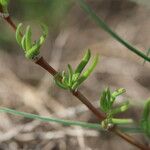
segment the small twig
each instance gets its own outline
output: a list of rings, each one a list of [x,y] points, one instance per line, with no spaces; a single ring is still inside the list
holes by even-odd
[[[8,17],[4,17],[4,19],[9,23],[7,24],[11,24],[10,25],[16,32],[16,26],[11,19],[11,17],[9,15]]]

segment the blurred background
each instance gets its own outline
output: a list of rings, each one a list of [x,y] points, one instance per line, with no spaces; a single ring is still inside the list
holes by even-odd
[[[58,0],[11,0],[9,7],[10,15],[17,24],[21,22],[26,26],[31,25],[33,32],[33,39],[37,39],[40,35],[40,25],[42,22],[48,25],[49,33],[47,40],[41,49],[41,53],[50,64],[59,71],[65,70],[68,63],[75,67],[80,61],[86,49],[90,48],[94,56],[97,53],[102,57],[94,72],[90,77],[80,88],[83,94],[98,108],[99,103],[98,99],[103,89],[109,86],[113,90],[122,87],[126,89],[127,93],[120,97],[119,101],[130,99],[131,107],[128,112],[119,117],[132,117],[136,120],[139,120],[144,100],[150,97],[150,65],[148,62],[143,65],[143,60],[117,42],[101,29],[85,14],[76,1]],[[11,108],[20,111],[46,116],[56,117],[66,119],[93,122],[99,122],[90,111],[68,92],[58,88],[54,83],[53,78],[41,68],[25,58],[21,49],[17,44],[15,38],[15,34],[10,26],[0,17],[0,106]],[[109,149],[114,150],[134,150],[135,148],[113,134],[109,134],[93,130],[89,130],[77,127],[66,127],[61,125],[44,123],[39,121],[11,115],[4,113],[0,113],[0,150],[81,150],[105,150]],[[103,18],[111,28],[124,38],[144,52],[150,47],[150,0],[87,0],[88,4],[95,10],[97,14]],[[133,134],[138,140],[148,145],[148,139],[142,135],[137,134]]]

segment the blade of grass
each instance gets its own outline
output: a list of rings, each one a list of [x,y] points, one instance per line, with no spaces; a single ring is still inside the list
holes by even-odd
[[[144,59],[145,61],[149,61],[150,63],[150,58],[146,56],[143,52],[140,52],[142,51],[138,49],[133,46],[125,40],[122,38],[109,27],[100,17],[96,15],[96,14],[90,6],[83,0],[77,0],[79,3],[82,9],[96,22],[98,26],[108,33],[115,39],[131,51],[133,52]]]
[[[17,111],[12,109],[1,107],[0,110],[0,112],[3,112],[15,115],[21,116],[32,119],[37,119],[44,122],[53,122],[61,124],[68,126],[75,125],[75,126],[79,126],[87,128],[96,129],[102,130],[101,126],[100,125],[100,124],[87,123],[85,122],[73,121],[61,119],[48,117],[41,116],[29,113]]]
[[[29,113],[17,111],[15,110],[3,107],[1,107],[0,110],[0,112],[8,113],[11,114],[21,116],[32,119],[36,119],[44,122],[53,122],[68,126],[78,126],[86,128],[98,130],[103,131],[105,130],[101,127],[101,125],[97,123],[90,123],[78,121],[73,121],[61,119],[48,117],[41,116]],[[139,128],[129,127],[120,127],[121,131],[125,132],[134,133],[140,133],[143,131]]]
[[[150,52],[150,48],[149,48],[146,53],[146,56],[149,57]],[[145,59],[143,62],[143,66],[146,62],[146,61]]]

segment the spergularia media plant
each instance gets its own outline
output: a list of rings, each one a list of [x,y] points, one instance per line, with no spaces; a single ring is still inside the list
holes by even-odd
[[[146,150],[150,149],[150,148],[143,144],[142,144],[133,137],[123,132],[127,132],[131,131],[130,125],[136,132],[145,133],[146,137],[150,137],[150,99],[145,104],[140,121],[138,128],[134,128],[135,123],[133,119],[129,118],[119,118],[115,116],[118,114],[123,113],[129,109],[129,101],[125,101],[118,105],[114,105],[117,101],[118,96],[122,95],[126,91],[124,88],[120,88],[112,92],[108,87],[101,92],[100,99],[100,111],[95,107],[92,104],[79,90],[79,88],[90,75],[94,70],[99,60],[99,56],[97,55],[91,60],[91,65],[87,67],[88,62],[90,61],[91,55],[91,51],[87,50],[84,55],[77,67],[74,69],[69,63],[66,71],[58,72],[51,66],[47,62],[44,57],[40,55],[40,49],[44,42],[48,34],[48,27],[43,24],[41,25],[42,33],[38,40],[34,41],[32,39],[32,31],[30,26],[27,26],[24,34],[21,29],[23,23],[20,23],[17,27],[10,17],[8,12],[8,8],[9,0],[0,0],[0,11],[1,15],[8,24],[15,30],[16,34],[16,38],[17,42],[24,52],[26,58],[29,59],[34,60],[35,64],[37,64],[50,73],[54,78],[55,83],[59,87],[69,91],[79,100],[86,106],[87,106],[92,113],[96,116],[100,123],[95,124],[93,123],[82,122],[66,120],[61,119],[57,118],[49,118],[27,113],[14,110],[7,108],[0,108],[0,112],[5,112],[30,118],[35,119],[39,119],[43,121],[60,123],[66,125],[76,125],[84,127],[98,130],[102,130],[112,132],[131,144],[141,149]],[[150,61],[150,58],[148,57],[149,51],[146,55],[141,52],[123,39],[110,29],[108,25],[100,18],[96,15],[94,11],[88,6],[84,0],[77,0],[82,8],[97,24],[100,27],[110,34],[114,38],[125,46],[130,50],[135,53],[141,57],[146,61]],[[122,125],[129,125],[129,127],[125,129]]]

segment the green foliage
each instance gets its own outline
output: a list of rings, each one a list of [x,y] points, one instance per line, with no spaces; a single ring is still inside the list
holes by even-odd
[[[31,27],[29,26],[27,27],[24,35],[22,36],[21,30],[22,24],[21,22],[17,27],[16,32],[16,39],[19,45],[23,48],[25,55],[25,57],[29,59],[34,59],[38,54],[39,56],[40,51],[41,50],[39,50],[46,38],[48,33],[48,29],[47,26],[43,25],[45,24],[41,25],[42,31],[43,33],[39,39],[40,40],[38,40],[34,42],[32,42],[31,35],[32,37]]]
[[[145,104],[142,116],[141,121],[141,127],[147,136],[150,137],[150,100],[148,100]]]
[[[118,89],[112,93],[111,92],[109,88],[106,88],[102,93],[100,97],[100,107],[102,111],[106,114],[106,119],[103,121],[101,123],[104,128],[107,129],[113,126],[113,124],[126,124],[134,122],[130,119],[120,119],[114,118],[114,115],[121,113],[125,111],[129,108],[129,102],[127,101],[123,103],[119,106],[117,107],[113,107],[114,102],[115,102],[117,97],[122,94],[125,93],[125,89],[122,88]]]
[[[9,0],[0,0],[0,5],[2,6],[3,12],[4,13],[8,13],[8,7],[7,9],[9,2]]]
[[[3,6],[7,6],[9,4],[9,0],[0,0],[0,4]]]
[[[86,66],[89,61],[91,57],[91,53],[89,49],[85,54],[81,61],[75,70],[74,72],[70,64],[68,64],[68,70],[67,72],[63,71],[62,73],[58,73],[55,77],[55,81],[56,85],[57,85],[62,88],[65,89],[70,90],[74,90],[78,88],[81,83],[83,83],[89,76],[92,72],[96,66],[98,62],[98,57],[99,59],[98,55],[95,56],[92,62],[91,66],[89,66],[87,70],[82,73],[82,72]]]

